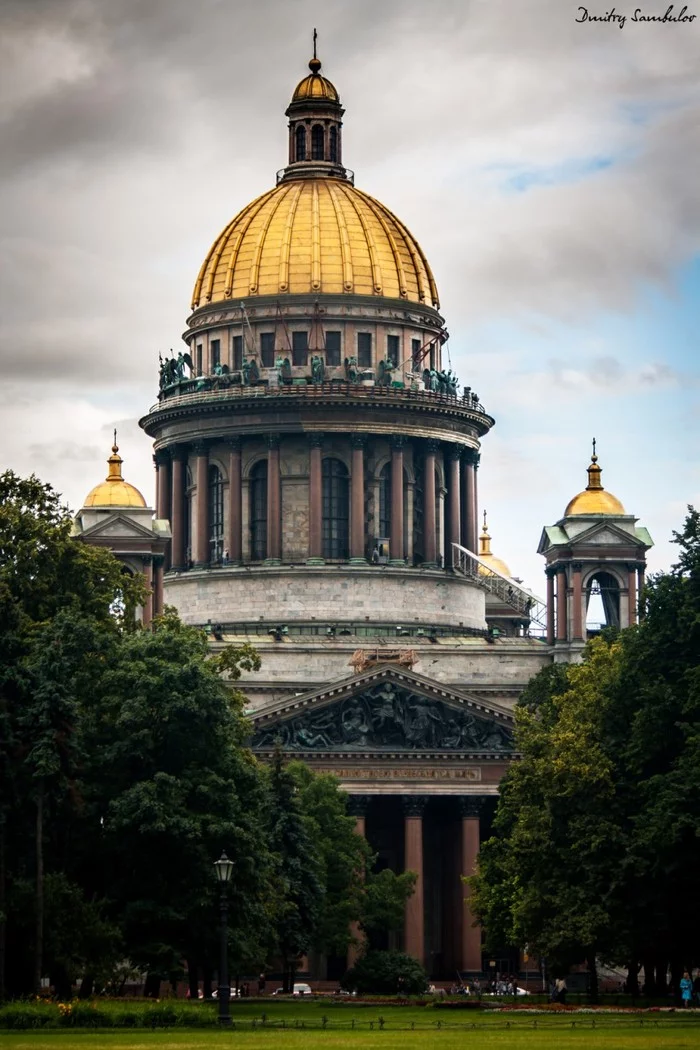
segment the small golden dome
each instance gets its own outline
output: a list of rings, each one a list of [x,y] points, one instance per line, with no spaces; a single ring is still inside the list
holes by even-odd
[[[440,307],[434,276],[418,243],[402,223],[385,206],[344,179],[317,177],[285,180],[244,208],[225,228],[207,254],[194,287],[192,309],[207,303],[260,295],[349,293],[395,298]]]
[[[292,103],[309,99],[323,99],[338,103],[340,102],[338,91],[330,80],[320,75],[321,61],[315,56],[308,62],[311,73],[300,81],[294,91],[292,98]]]
[[[511,573],[507,564],[491,552],[491,538],[487,527],[486,512],[485,510],[483,516],[484,522],[481,534],[479,538],[479,557],[482,561],[487,563],[487,565],[479,565],[478,572],[481,575],[490,575],[490,570],[503,576],[511,578]]]
[[[601,481],[602,468],[598,467],[598,458],[595,452],[596,442],[593,438],[593,451],[590,464],[587,470],[589,480],[586,489],[576,495],[568,504],[563,517],[582,515],[590,516],[595,515],[625,515],[625,510],[620,501],[612,494],[604,490]]]
[[[109,471],[106,479],[91,490],[84,502],[84,507],[146,507],[146,502],[139,490],[122,478],[121,470],[122,458],[119,456],[115,430],[115,439],[112,448],[112,455],[108,458]]]

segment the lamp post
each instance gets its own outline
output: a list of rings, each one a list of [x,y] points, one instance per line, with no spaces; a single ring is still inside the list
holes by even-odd
[[[222,852],[221,857],[214,863],[217,879],[220,885],[220,914],[221,918],[220,933],[220,958],[218,991],[219,1013],[219,1024],[223,1026],[231,1024],[230,1003],[230,987],[228,973],[227,919],[228,913],[227,886],[231,878],[234,865],[227,857],[225,852]]]

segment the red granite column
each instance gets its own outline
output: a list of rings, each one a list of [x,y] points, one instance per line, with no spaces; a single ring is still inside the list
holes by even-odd
[[[156,466],[156,517],[161,520],[170,518],[171,498],[171,462],[170,455],[167,449],[160,449],[155,452],[154,458]]]
[[[364,838],[366,837],[366,814],[370,797],[361,795],[350,795],[348,799],[348,814],[356,817],[355,833]],[[363,951],[363,935],[359,925],[353,921],[350,925],[350,933],[357,943],[348,945],[346,964],[348,969],[354,965]]]
[[[480,460],[480,454],[474,450],[473,457],[473,474],[472,497],[473,540],[474,547],[469,548],[478,554],[478,523],[479,517],[478,494],[478,472]]]
[[[424,466],[424,553],[425,557],[424,566],[430,568],[435,568],[437,564],[436,500],[436,453],[439,447],[439,442],[431,439],[426,442],[426,448]]]
[[[631,563],[628,567],[628,592],[629,614],[629,626],[634,626],[637,622],[637,566]]]
[[[267,536],[267,564],[279,564],[281,560],[281,486],[280,463],[280,440],[278,435],[269,435],[268,440],[268,445]]]
[[[228,551],[229,563],[236,565],[241,563],[242,559],[242,493],[241,440],[236,438],[229,441],[229,493],[228,526],[225,547]]]
[[[557,629],[556,636],[556,641],[567,641],[567,590],[566,569],[562,566],[557,568],[557,599],[556,622]]]
[[[456,445],[450,449],[449,460],[449,478],[448,482],[449,498],[449,516],[450,524],[449,547],[446,553],[446,566],[454,567],[455,562],[452,543],[461,544],[460,491],[460,461],[462,449]]]
[[[405,565],[404,550],[404,457],[403,453],[404,441],[403,436],[395,436],[391,443],[391,525],[390,548],[390,564]]]
[[[174,571],[182,571],[186,568],[185,547],[185,524],[184,520],[185,504],[186,450],[181,446],[176,446],[172,452],[172,467],[171,508],[170,516],[172,537],[171,546],[171,566]]]
[[[424,895],[423,872],[423,813],[428,799],[423,796],[403,796],[405,847],[404,871],[416,871],[417,877],[414,892],[407,901],[405,907],[404,938],[404,951],[424,964]]]
[[[474,465],[475,453],[471,448],[464,451],[462,470],[462,479],[464,514],[462,521],[462,545],[472,552],[477,554],[477,521],[475,515],[475,469]]]
[[[154,615],[158,616],[162,615],[164,607],[164,596],[163,592],[164,586],[164,556],[155,556],[154,562],[155,568],[154,593]]]
[[[364,504],[365,500],[364,479],[364,449],[366,441],[365,434],[354,434],[352,440],[351,500],[350,562],[358,564],[366,564],[365,547],[365,525]]]
[[[547,586],[547,644],[553,645],[555,640],[555,582],[556,570],[548,567],[546,570]]]
[[[309,435],[309,552],[308,561],[312,564],[323,564],[322,547],[322,455],[323,433],[314,433]]]
[[[582,567],[581,563],[574,563],[572,566],[572,592],[573,613],[572,617],[573,637],[574,640],[583,640],[582,607]]]
[[[154,582],[153,577],[153,556],[147,555],[142,558],[143,568],[143,574],[148,592],[143,607],[143,616],[142,620],[144,627],[148,627],[153,619],[154,596],[153,591]]]
[[[194,568],[203,568],[208,567],[210,561],[209,512],[209,504],[208,481],[209,463],[208,448],[205,444],[201,443],[194,446],[194,452],[196,459],[194,472],[195,476],[196,492],[195,514],[196,526]]]
[[[480,816],[483,806],[483,799],[478,796],[463,796],[460,800],[462,820],[461,853],[461,874],[466,877],[475,874],[480,842]],[[471,888],[463,883],[463,905],[461,919],[461,972],[467,971],[471,973],[480,973],[482,969],[481,936],[481,928],[473,925],[474,917],[470,907]]]

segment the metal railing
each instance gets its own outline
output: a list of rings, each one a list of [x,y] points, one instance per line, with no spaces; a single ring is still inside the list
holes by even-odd
[[[529,622],[529,634],[546,634],[546,603],[531,592],[519,585],[516,581],[501,574],[485,561],[471,551],[457,543],[452,544],[454,570],[493,595]]]

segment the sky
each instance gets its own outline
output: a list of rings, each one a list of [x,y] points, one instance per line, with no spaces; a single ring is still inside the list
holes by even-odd
[[[544,591],[543,563],[536,550],[542,528],[559,520],[569,499],[585,485],[592,436],[597,439],[603,482],[652,533],[651,571],[666,570],[675,559],[672,530],[681,528],[687,504],[700,505],[700,340],[700,0],[687,4],[687,22],[631,22],[638,0],[583,8],[569,0],[344,0],[256,0],[0,0],[0,466],[50,481],[75,511],[105,472],[113,428],[117,426],[125,476],[154,501],[151,445],[136,423],[157,398],[158,354],[179,345],[198,269],[213,239],[235,213],[270,186],[287,156],[286,108],[296,82],[305,74],[315,25],[324,72],[337,85],[344,105],[344,158],[359,187],[387,204],[419,239],[435,274],[448,330],[450,364],[497,421],[483,442],[479,486],[496,553],[538,594]],[[646,0],[641,13],[663,16],[669,4]],[[591,21],[612,11],[628,20]]]

